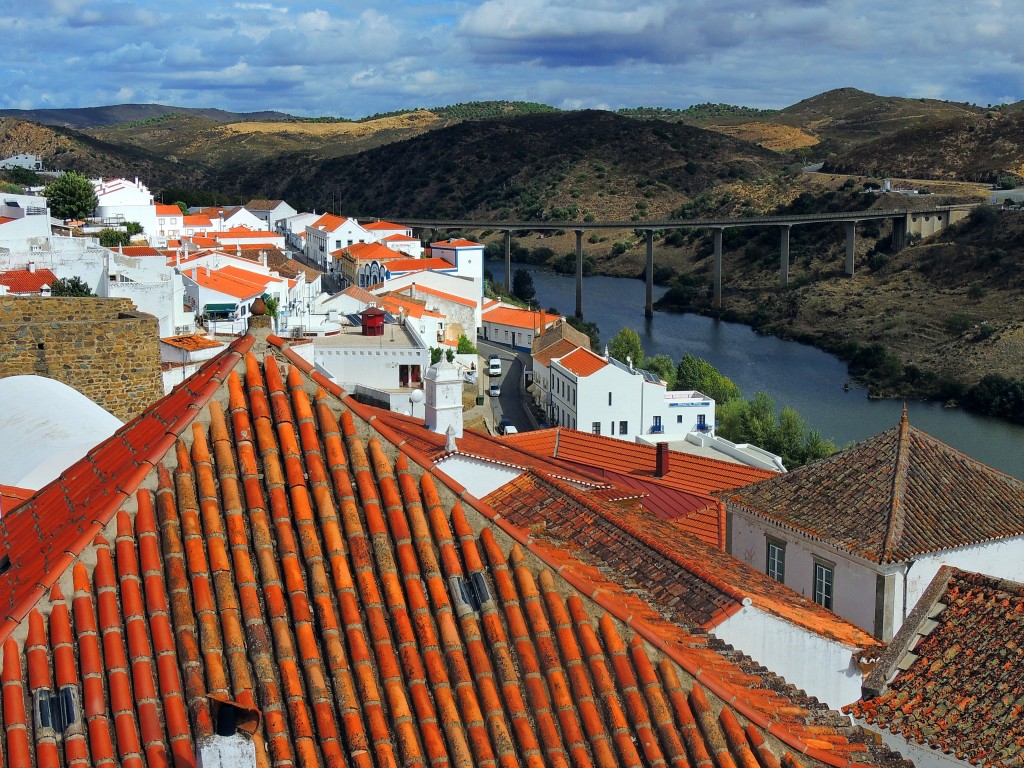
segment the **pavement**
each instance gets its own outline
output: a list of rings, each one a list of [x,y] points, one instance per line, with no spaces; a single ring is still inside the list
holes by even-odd
[[[481,358],[478,368],[485,400],[483,405],[469,409],[465,415],[467,422],[476,416],[482,416],[488,429],[492,434],[496,434],[496,427],[502,418],[508,418],[521,432],[539,429],[538,424],[527,404],[527,399],[531,396],[526,392],[524,372],[530,357],[528,353],[503,345],[478,339],[476,344]],[[486,394],[492,378],[486,375],[488,357],[493,354],[498,355],[502,361],[501,392],[498,397],[491,397]]]

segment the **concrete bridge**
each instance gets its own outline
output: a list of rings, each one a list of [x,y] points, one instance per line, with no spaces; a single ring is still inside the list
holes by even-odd
[[[859,223],[874,220],[892,220],[892,245],[895,250],[903,249],[909,234],[929,236],[966,217],[976,205],[965,204],[939,207],[918,211],[896,210],[872,210],[813,214],[650,221],[615,221],[582,223],[573,221],[529,221],[525,222],[388,218],[392,222],[417,229],[428,229],[434,232],[445,229],[474,230],[490,229],[504,231],[506,288],[511,290],[511,238],[514,231],[574,231],[576,236],[576,315],[583,317],[583,236],[590,231],[608,229],[628,229],[646,233],[646,317],[653,317],[654,235],[660,231],[686,229],[712,229],[714,245],[713,292],[714,305],[720,308],[722,299],[722,243],[724,229],[747,227],[778,227],[780,231],[780,286],[787,286],[789,278],[790,234],[792,226],[838,223],[844,223],[846,230],[845,273],[851,277],[855,272],[856,227]]]

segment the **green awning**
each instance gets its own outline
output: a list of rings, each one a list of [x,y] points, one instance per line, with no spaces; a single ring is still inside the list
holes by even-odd
[[[229,314],[236,311],[238,305],[235,303],[212,303],[205,306],[204,311],[207,314]]]

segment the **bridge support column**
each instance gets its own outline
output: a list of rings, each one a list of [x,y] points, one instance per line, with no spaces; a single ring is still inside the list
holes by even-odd
[[[723,236],[724,228],[717,227],[713,229],[714,255],[713,280],[713,303],[716,308],[720,308],[722,304],[722,254]]]
[[[505,288],[510,294],[512,289],[511,264],[511,230],[506,230],[504,234],[504,251],[505,273]]]
[[[575,230],[576,240],[576,298],[575,315],[581,318],[583,317],[583,240],[584,230]]]
[[[790,235],[791,225],[786,224],[780,226],[781,234],[780,249],[781,253],[780,260],[780,286],[785,288],[788,284],[790,256]]]
[[[647,230],[646,235],[646,242],[647,246],[646,255],[646,290],[645,317],[649,318],[653,318],[653,284],[654,262],[654,230]]]
[[[894,254],[906,247],[907,229],[907,217],[903,216],[893,217],[892,224],[891,249]]]
[[[855,273],[855,258],[856,236],[856,221],[851,221],[846,223],[846,250],[845,271],[848,276],[853,276]]]

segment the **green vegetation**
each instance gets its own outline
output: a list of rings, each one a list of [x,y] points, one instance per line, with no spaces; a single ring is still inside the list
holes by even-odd
[[[446,106],[438,108],[430,108],[430,112],[443,119],[470,121],[531,114],[561,112],[561,110],[548,105],[532,102],[510,101],[477,101]]]
[[[635,118],[648,119],[708,121],[725,118],[765,118],[777,114],[778,110],[753,108],[720,103],[703,103],[693,105],[684,109],[673,109],[657,107],[640,107],[619,109],[617,113],[624,116]]]
[[[75,276],[69,278],[60,278],[56,279],[51,287],[51,295],[58,297],[94,297],[93,293],[87,284],[81,277]]]
[[[998,374],[987,374],[976,384],[968,389],[964,396],[963,404],[967,407],[988,415],[1007,419],[1019,423],[1024,423],[1024,380],[1014,377],[1008,377]]]
[[[718,371],[715,367],[705,360],[686,352],[679,362],[676,371],[674,388],[678,390],[696,390],[715,400],[720,405],[741,398],[741,393],[737,385]]]
[[[97,205],[97,200],[93,186],[87,177],[77,172],[72,171],[62,174],[45,188],[44,194],[47,199],[49,208],[54,216],[61,219],[82,219],[92,215]]]
[[[536,294],[534,283],[531,273],[524,268],[518,268],[513,272],[512,288],[512,292],[514,296],[524,302],[528,303],[533,300]]]
[[[39,185],[41,182],[41,176],[35,171],[29,168],[15,167],[6,171],[6,175],[16,184],[26,187]]]
[[[717,425],[716,434],[735,443],[750,443],[781,457],[788,470],[836,453],[837,448],[834,443],[823,439],[817,431],[808,429],[804,420],[794,408],[786,407],[776,413],[776,404],[767,393],[758,392],[752,400],[735,399],[716,408]]]
[[[625,364],[630,364],[635,367],[641,367],[644,361],[644,352],[638,332],[630,328],[623,328],[610,339],[608,344],[609,356]]]
[[[106,248],[116,248],[119,246],[127,246],[130,242],[130,237],[127,232],[111,228],[103,228],[97,234],[100,245]]]
[[[600,347],[600,332],[596,323],[592,321],[587,321],[577,315],[566,316],[566,321],[569,325],[585,334],[589,337],[591,350],[595,352],[599,351]]]
[[[478,351],[476,347],[468,337],[464,334],[459,336],[457,344],[457,354],[478,354]]]

